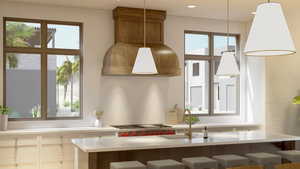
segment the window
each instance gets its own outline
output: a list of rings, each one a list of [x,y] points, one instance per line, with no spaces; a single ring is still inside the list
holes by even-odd
[[[82,106],[81,91],[82,77],[81,79],[82,69],[82,57],[81,53],[82,49],[82,23],[41,20],[37,20],[14,18],[4,18],[4,99],[5,105],[9,107],[13,111],[9,116],[9,120],[35,120],[68,119],[81,118]]]
[[[229,40],[229,49],[227,47],[227,38],[226,34],[203,32],[186,31],[185,34],[185,107],[190,109],[193,115],[231,115],[239,113],[239,78],[234,77],[230,78],[222,78],[215,76],[220,62],[221,56],[224,51],[230,50],[235,53],[237,61],[239,61],[238,55],[239,47],[239,35],[230,35]]]

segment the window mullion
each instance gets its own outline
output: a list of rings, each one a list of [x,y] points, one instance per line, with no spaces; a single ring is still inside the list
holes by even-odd
[[[213,35],[211,32],[209,35],[209,55],[211,56],[211,60],[209,62],[209,115],[213,115],[214,111],[214,58],[213,54],[214,50],[213,39]]]
[[[44,52],[41,55],[41,118],[44,120],[48,119],[47,118],[47,111],[48,107],[47,102],[47,73],[48,69],[47,62],[47,54],[48,53]],[[45,50],[47,47],[47,25],[45,21],[42,21],[41,26],[41,48],[45,51]]]

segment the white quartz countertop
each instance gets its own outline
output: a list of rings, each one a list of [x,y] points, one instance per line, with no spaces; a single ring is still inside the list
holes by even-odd
[[[101,133],[110,132],[117,132],[120,130],[119,129],[112,127],[73,127],[67,128],[69,127],[63,128],[56,128],[52,127],[54,128],[44,128],[24,129],[19,129],[3,131],[0,131],[0,137],[7,136],[31,135],[50,134],[62,134],[66,133],[66,134],[87,133],[93,133],[97,132]],[[200,129],[205,127],[203,126],[207,126],[209,128],[220,128],[237,127],[235,128],[242,127],[259,127],[259,124],[247,123],[211,123],[207,124],[197,124],[193,125],[193,129]],[[178,124],[176,125],[169,125],[171,126],[176,130],[187,129],[189,125],[183,124]]]
[[[179,136],[176,139],[172,138],[168,138],[161,136],[153,136],[131,137],[125,137],[107,136],[103,137],[87,138],[73,139],[72,142],[80,149],[85,152],[100,152],[123,151],[134,150],[157,149],[166,148],[206,146],[213,145],[223,145],[234,144],[253,143],[275,142],[288,141],[296,141],[300,140],[300,137],[288,135],[280,134],[274,134],[266,133],[258,131],[245,131],[241,132],[227,132],[213,133],[209,133],[209,139],[203,139],[202,133],[195,133],[192,140]]]
[[[192,125],[192,128],[195,129],[200,129],[205,127],[205,126],[209,128],[232,128],[249,127],[258,127],[261,125],[254,123],[210,123],[206,124],[200,123],[202,124],[196,124]],[[186,124],[179,124],[175,125],[171,125],[174,129],[178,130],[183,129],[187,129],[189,126]]]
[[[74,127],[70,128],[46,128],[28,129],[21,129],[4,131],[0,131],[0,137],[5,136],[9,136],[26,135],[30,135],[49,134],[64,134],[91,133],[100,132],[98,133],[109,132],[117,132],[118,130],[118,129],[111,127],[104,127],[100,128],[94,127]]]

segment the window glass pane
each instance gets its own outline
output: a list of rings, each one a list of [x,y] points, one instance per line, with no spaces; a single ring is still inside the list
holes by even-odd
[[[214,55],[217,56],[221,56],[223,52],[228,50],[227,43],[227,36],[225,36],[215,35],[214,38]],[[230,36],[229,39],[229,50],[234,52],[238,49],[236,49],[237,45],[236,44],[236,37],[232,36]]]
[[[73,49],[79,49],[80,47],[80,28],[79,26],[63,25],[53,24],[49,24],[47,25],[48,31],[48,37],[47,44],[48,48],[54,48]]]
[[[192,112],[192,114],[208,114],[209,88],[209,62],[207,61],[196,61],[188,60],[186,61],[185,62],[185,107],[190,109]],[[193,76],[193,65],[196,63],[200,64],[199,65],[199,76]]]
[[[237,113],[237,88],[238,90],[237,81],[237,77],[222,77],[214,76],[214,114],[228,114]],[[217,70],[220,61],[218,60],[216,62],[215,60],[216,69],[214,70]]]
[[[41,32],[40,27],[41,27],[39,23],[19,22],[11,21],[7,21],[6,24],[6,46],[11,47],[41,47]]]
[[[208,35],[200,34],[185,34],[185,54],[188,55],[208,55],[209,53],[209,39]]]
[[[80,115],[80,56],[66,55],[48,55],[48,117],[79,117]]]
[[[41,117],[41,111],[40,107],[41,103],[41,63],[39,54],[27,54],[7,53],[6,56],[6,104],[13,112],[8,116],[11,118],[37,118]]]
[[[199,63],[193,63],[193,76],[199,76],[200,72],[199,73],[200,69]]]

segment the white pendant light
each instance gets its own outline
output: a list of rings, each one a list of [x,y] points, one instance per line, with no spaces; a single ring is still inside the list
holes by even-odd
[[[239,70],[235,57],[234,52],[229,51],[229,0],[227,0],[227,51],[223,52],[222,55],[220,63],[217,71],[216,76],[225,77],[230,77],[239,76],[240,73]]]
[[[245,49],[244,51],[246,55],[257,56],[269,56],[284,55],[288,55],[296,53],[296,51],[287,23],[280,4],[279,3],[275,3],[268,1],[268,3],[265,3],[258,6],[256,12],[248,38]]]
[[[232,52],[224,52],[222,55],[222,57],[216,74],[217,76],[230,77],[238,76],[239,74],[239,69],[235,59],[234,53]]]
[[[134,74],[156,74],[158,73],[157,70],[153,56],[151,50],[151,48],[147,47],[146,46],[146,0],[144,0],[144,46],[140,48],[139,49],[137,55],[132,72]]]

